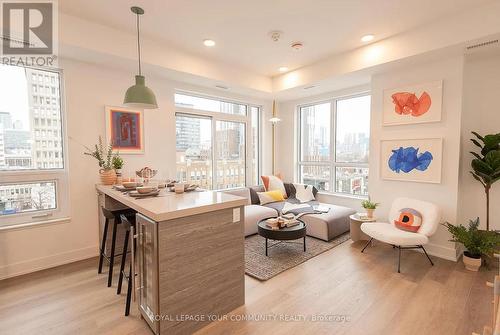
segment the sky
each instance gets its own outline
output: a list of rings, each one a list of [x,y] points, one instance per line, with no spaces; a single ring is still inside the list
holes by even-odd
[[[27,82],[24,68],[15,66],[9,66],[0,64],[0,90],[0,111],[5,112],[9,112],[11,115],[12,121],[20,120],[22,122],[24,130],[29,130],[29,105],[27,93]]]

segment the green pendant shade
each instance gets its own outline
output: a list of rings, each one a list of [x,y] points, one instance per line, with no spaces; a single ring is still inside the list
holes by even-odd
[[[156,98],[152,90],[145,85],[145,77],[141,75],[135,75],[135,85],[132,86],[126,91],[124,101],[124,105],[137,108],[148,109],[154,109],[158,108]]]
[[[131,7],[131,11],[136,14],[137,22],[137,40],[138,62],[138,66],[139,74],[135,76],[135,85],[129,87],[125,94],[124,100],[123,104],[127,106],[135,108],[148,109],[158,109],[156,98],[152,90],[145,85],[145,78],[142,74],[141,69],[141,54],[139,22],[139,17],[144,14],[144,10],[139,7],[135,6]]]

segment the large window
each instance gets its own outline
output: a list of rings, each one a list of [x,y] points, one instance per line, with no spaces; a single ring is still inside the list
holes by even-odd
[[[60,72],[6,65],[0,65],[0,226],[58,219],[67,216],[67,189],[63,131],[60,76]]]
[[[368,165],[370,118],[370,95],[362,95],[347,98],[335,99],[321,103],[299,107],[299,157],[298,168],[299,180],[303,183],[315,185],[319,189],[324,191],[364,196],[368,194]]]
[[[260,107],[247,104],[219,100],[215,98],[203,97],[180,93],[176,93],[175,98],[177,111],[176,116],[176,157],[177,179],[188,183],[195,184],[207,189],[223,189],[241,187],[257,183],[260,170],[259,149],[259,139]]]

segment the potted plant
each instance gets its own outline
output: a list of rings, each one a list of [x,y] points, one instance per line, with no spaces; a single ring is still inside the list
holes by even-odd
[[[361,206],[366,210],[367,216],[367,217],[371,219],[373,216],[375,210],[379,204],[380,203],[376,203],[372,202],[371,201],[369,197],[367,200],[362,201]]]
[[[101,137],[99,137],[99,142],[92,148],[85,147],[87,151],[83,153],[96,159],[100,168],[99,172],[102,185],[113,185],[116,180],[116,173],[113,167],[113,161],[112,144],[110,143],[105,150]]]
[[[476,132],[471,133],[476,136],[477,139],[471,139],[472,142],[481,149],[480,153],[472,152],[470,153],[475,157],[471,162],[472,171],[469,171],[475,179],[481,183],[484,188],[486,196],[486,229],[488,232],[490,220],[489,221],[490,192],[491,186],[500,179],[500,133],[496,134],[490,134],[483,137]]]
[[[470,220],[468,227],[461,225],[453,225],[447,222],[443,224],[446,227],[453,237],[450,241],[463,244],[466,249],[463,254],[463,261],[465,268],[471,271],[478,271],[482,263],[481,256],[492,256],[500,245],[500,234],[493,231],[481,230],[478,229],[480,221],[478,217],[474,220]]]

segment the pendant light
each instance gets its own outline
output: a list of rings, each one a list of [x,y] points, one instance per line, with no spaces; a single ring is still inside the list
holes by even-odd
[[[141,69],[141,54],[140,39],[139,20],[139,16],[144,14],[144,10],[142,8],[134,6],[135,7],[131,7],[131,11],[136,14],[137,20],[137,36],[138,58],[138,64],[139,74],[135,76],[135,85],[128,88],[125,94],[124,101],[124,105],[131,107],[145,109],[154,109],[158,108],[155,95],[153,91],[145,85],[145,78],[142,74]]]

